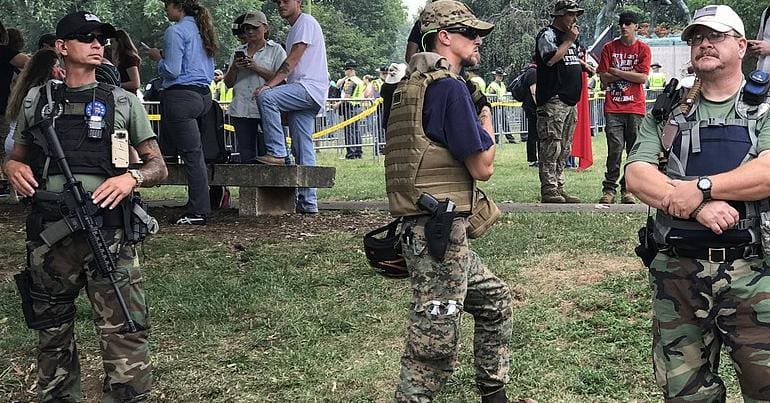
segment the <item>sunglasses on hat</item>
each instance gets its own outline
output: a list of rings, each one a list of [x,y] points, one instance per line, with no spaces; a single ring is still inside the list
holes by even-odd
[[[106,35],[102,34],[89,33],[87,34],[72,34],[63,39],[69,39],[76,40],[81,43],[90,44],[95,40],[97,40],[101,46],[105,46],[109,44],[109,39]]]

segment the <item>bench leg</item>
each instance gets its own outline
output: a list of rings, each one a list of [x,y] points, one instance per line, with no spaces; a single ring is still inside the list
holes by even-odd
[[[240,187],[239,205],[239,216],[251,216],[291,214],[295,213],[295,205],[296,199],[295,188],[260,187],[262,188],[250,187]]]

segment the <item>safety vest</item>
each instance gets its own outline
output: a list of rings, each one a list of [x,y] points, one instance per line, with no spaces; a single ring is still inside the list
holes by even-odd
[[[651,72],[648,79],[649,88],[661,88],[665,87],[666,83],[666,74],[662,72]]]
[[[363,98],[363,94],[365,90],[365,86],[363,82],[358,76],[354,76],[344,78],[343,84],[341,88],[344,94],[350,94],[349,98]],[[360,101],[351,101],[350,104],[358,107],[361,103]]]
[[[502,82],[492,81],[487,87],[487,94],[492,95],[496,95],[499,101],[506,93],[506,85]]]
[[[125,173],[125,168],[115,168],[112,162],[112,135],[114,131],[115,103],[115,93],[117,87],[108,84],[100,83],[93,88],[76,92],[67,92],[63,84],[54,87],[52,95],[54,113],[56,117],[54,121],[54,127],[71,170],[73,174],[92,174],[110,177]],[[53,161],[48,161],[47,146],[44,135],[35,136],[29,149],[29,164],[37,179],[43,179],[50,175],[62,174],[57,164]],[[35,88],[39,91],[38,103],[34,107],[30,127],[50,114],[50,108],[45,86]],[[25,108],[33,108],[33,104],[25,105]]]
[[[470,81],[473,82],[482,93],[486,93],[486,84],[483,78],[478,76],[476,76],[472,78],[471,77]]]
[[[425,192],[440,200],[448,198],[455,203],[457,212],[471,212],[475,187],[475,182],[463,163],[454,159],[449,150],[439,143],[432,140],[425,133],[422,124],[424,99],[426,90],[432,82],[443,79],[462,79],[450,71],[446,59],[434,53],[425,52],[414,55],[410,61],[410,70],[408,78],[400,83],[394,93],[386,134],[385,162],[386,189],[391,214],[396,217],[426,214],[416,204],[420,195]]]
[[[697,120],[696,115],[698,100],[696,100],[688,115],[684,115],[679,107],[674,108],[672,118],[676,123],[678,131],[674,138],[666,167],[666,175],[672,179],[693,180],[701,176],[714,175],[732,170],[757,157],[757,122],[765,112],[758,112],[758,108],[743,103],[740,93],[735,100],[733,116],[726,119],[715,119]],[[660,210],[656,211],[654,235],[657,243],[665,245],[687,246],[689,242],[700,247],[726,247],[760,243],[759,220],[760,213],[770,210],[769,199],[749,202],[727,201],[740,212],[740,218],[736,226],[718,235],[693,219],[678,219]]]

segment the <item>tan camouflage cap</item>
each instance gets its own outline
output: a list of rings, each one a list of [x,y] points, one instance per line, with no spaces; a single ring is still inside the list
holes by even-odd
[[[476,18],[471,9],[466,5],[458,1],[452,0],[439,0],[428,3],[420,15],[421,31],[422,33],[443,28],[455,26],[464,26],[473,28],[477,30],[480,36],[485,36],[491,32],[495,25]]]
[[[579,16],[584,13],[584,9],[580,8],[578,4],[575,0],[558,0],[554,5],[554,10],[551,14],[551,17],[554,17],[566,15],[569,12],[575,12]]]

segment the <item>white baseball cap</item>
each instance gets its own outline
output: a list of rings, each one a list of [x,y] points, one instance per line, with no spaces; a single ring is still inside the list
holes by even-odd
[[[697,10],[694,15],[692,21],[683,31],[681,35],[681,39],[686,41],[691,35],[697,25],[705,26],[715,31],[725,33],[734,30],[743,37],[745,37],[745,33],[743,21],[731,7],[724,5],[709,5]]]

